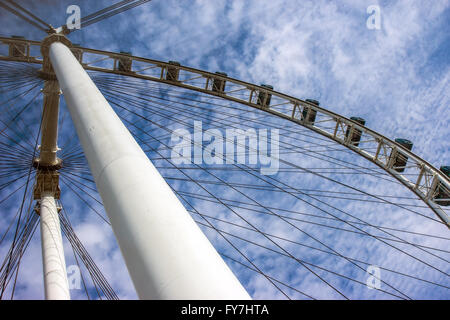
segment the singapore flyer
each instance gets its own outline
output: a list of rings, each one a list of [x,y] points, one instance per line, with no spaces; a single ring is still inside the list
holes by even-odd
[[[270,315],[271,306],[257,301],[296,300],[448,300],[450,296],[450,170],[449,1],[389,1],[253,1],[152,0],[46,1],[0,0],[0,287],[2,300],[237,300],[245,302],[214,305],[188,302],[177,308],[178,316],[212,317],[242,315],[258,318]]]

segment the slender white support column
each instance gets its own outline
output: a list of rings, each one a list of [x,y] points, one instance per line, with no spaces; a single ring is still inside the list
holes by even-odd
[[[196,224],[178,199],[145,154],[71,52],[68,47],[58,41],[50,44],[50,58],[91,170],[116,237],[138,295],[142,299],[250,299],[249,295]]]
[[[70,296],[67,276],[59,218],[55,200],[52,192],[43,192],[41,196],[40,209],[40,218],[41,238],[43,262],[45,297],[48,300],[69,300]]]

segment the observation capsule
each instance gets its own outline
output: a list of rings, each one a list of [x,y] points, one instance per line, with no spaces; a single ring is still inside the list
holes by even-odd
[[[257,101],[257,105],[259,105],[266,108],[270,105],[272,94],[261,91],[260,90]],[[267,89],[272,90],[273,90],[273,86],[265,84],[261,84],[260,86]]]
[[[308,124],[313,125],[315,121],[317,113],[317,111],[307,106],[306,105],[303,109],[302,116],[302,121],[304,121]],[[319,106],[320,104],[320,102],[316,100],[312,99],[306,99],[305,101],[314,105]]]
[[[408,159],[408,157],[399,153],[395,154],[395,159],[393,159],[393,169],[398,172],[404,172]],[[401,138],[397,138],[396,140],[395,138],[395,142],[401,145],[408,150],[412,150],[413,144],[410,140],[405,139]],[[393,156],[391,152],[391,154],[391,159]]]
[[[167,67],[166,80],[171,81],[178,81],[179,73],[179,68],[176,68],[182,65],[179,62],[175,61],[170,61],[168,62],[170,65],[172,65]]]
[[[225,89],[226,81],[222,79],[216,78],[214,78],[212,86],[212,91],[214,92],[218,92],[223,93]],[[215,74],[225,77],[227,77],[227,74],[223,72],[215,72]]]
[[[362,132],[362,131],[356,128],[353,129],[351,138],[349,139],[350,132],[352,127],[352,125],[349,125],[347,128],[345,136],[347,141],[349,141],[352,145],[357,146],[358,146],[361,138]],[[365,119],[358,117],[350,117],[350,119],[364,126],[365,124]]]

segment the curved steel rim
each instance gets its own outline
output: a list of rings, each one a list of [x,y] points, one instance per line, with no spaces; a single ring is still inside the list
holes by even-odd
[[[86,70],[96,71],[126,76],[163,83],[215,96],[267,112],[305,127],[344,146],[380,167],[417,195],[439,218],[450,229],[450,217],[440,205],[433,201],[440,189],[450,190],[450,179],[442,172],[403,146],[377,132],[366,127],[355,121],[309,102],[276,91],[264,85],[260,86],[229,77],[222,73],[214,73],[192,68],[175,63],[166,62],[134,56],[127,53],[117,53],[80,47],[72,46],[72,51]],[[44,64],[44,59],[41,53],[41,42],[17,38],[0,37],[0,47],[6,45],[8,49],[8,56],[0,55],[0,60]],[[406,176],[394,169],[394,165],[396,157],[403,157],[408,159],[407,170],[416,172]],[[360,132],[361,139],[357,144],[350,139],[356,130]],[[97,58],[90,62],[84,61],[87,54]],[[314,113],[316,120],[312,122],[308,121],[309,115]],[[215,80],[222,83],[219,88],[213,84]],[[224,90],[232,84],[234,90],[228,91]],[[416,176],[416,179],[409,179],[408,176]],[[201,85],[197,85],[199,80],[203,80]],[[327,128],[320,125],[327,124]]]

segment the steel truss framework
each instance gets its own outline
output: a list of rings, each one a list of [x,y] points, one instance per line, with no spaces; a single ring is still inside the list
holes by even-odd
[[[400,144],[372,130],[353,120],[323,108],[311,102],[303,100],[272,90],[270,86],[262,85],[257,85],[231,78],[223,73],[213,73],[184,66],[176,62],[166,62],[133,56],[128,53],[116,53],[80,47],[75,45],[70,48],[75,56],[86,70],[115,74],[153,81],[168,84],[218,97],[264,111],[303,126],[344,146],[377,165],[383,169],[422,199],[435,214],[450,228],[450,220],[448,214],[443,210],[436,199],[439,193],[449,194],[450,186],[450,179],[442,172]],[[0,37],[0,48],[6,46],[8,55],[0,55],[0,60],[41,64],[46,65],[41,53],[42,42],[16,38],[10,38]],[[407,166],[395,166],[399,159],[407,160]],[[401,174],[406,167],[413,175],[407,175]],[[44,73],[42,77],[51,79],[51,75]],[[361,139],[354,140],[355,133]],[[409,180],[408,176],[418,178]],[[94,59],[89,62],[87,58]]]

